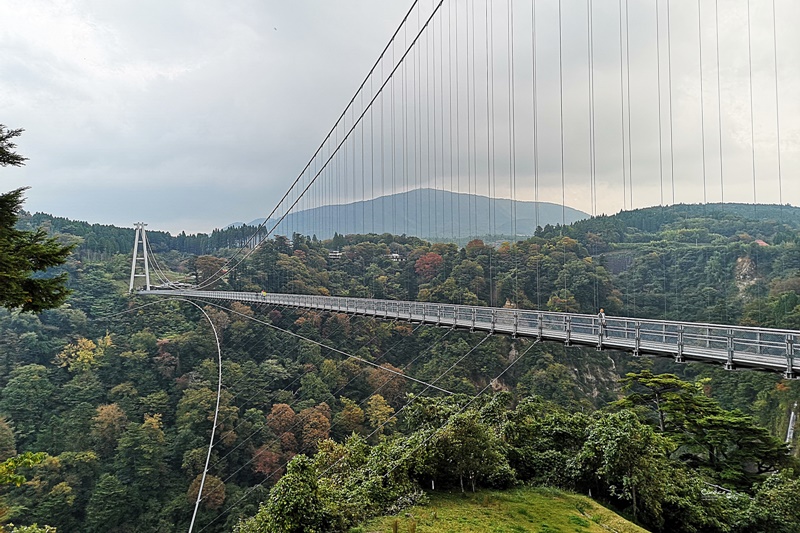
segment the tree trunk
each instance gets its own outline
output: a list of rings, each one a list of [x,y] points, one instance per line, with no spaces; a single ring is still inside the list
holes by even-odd
[[[660,395],[656,392],[655,397],[656,405],[658,413],[659,421],[659,427],[662,434],[665,430],[665,416],[663,411],[661,407]]]

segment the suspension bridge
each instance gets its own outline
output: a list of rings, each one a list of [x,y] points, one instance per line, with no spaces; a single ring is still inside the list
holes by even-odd
[[[794,3],[750,0],[721,10],[717,3],[675,4],[665,0],[649,2],[483,2],[415,1],[320,146],[266,218],[218,272],[192,289],[160,278],[173,291],[152,290],[144,226],[137,224],[130,290],[137,276],[145,277],[144,294],[257,302],[525,336],[577,345],[719,363],[730,369],[737,367],[782,371],[788,378],[797,375],[798,331],[612,317],[604,329],[593,315],[366,299],[208,291],[212,283],[236,268],[266,239],[297,234],[329,238],[338,232],[427,232],[426,237],[450,239],[505,235],[512,242],[524,237],[518,207],[523,200],[534,202],[525,224],[541,227],[541,207],[546,201],[561,206],[561,219],[546,222],[566,226],[568,204],[584,207],[589,215],[646,205],[720,201],[797,201],[800,188],[784,183],[787,170],[800,171],[797,153],[781,136],[784,130],[795,136],[800,110],[780,97],[800,81],[786,16],[798,15]],[[563,290],[570,290],[570,275],[564,275]],[[507,201],[508,209],[498,210],[498,199]],[[444,192],[458,193],[446,203]],[[491,200],[479,208],[479,197]]]
[[[795,377],[800,368],[800,331],[711,324],[608,317],[592,315],[420,302],[283,294],[266,294],[223,291],[178,290],[144,290],[140,294],[265,304],[335,313],[342,313],[391,320],[404,320],[415,323],[534,338],[544,341],[559,341],[567,345],[584,346],[628,352],[636,356],[643,355],[670,356],[680,363],[690,360],[723,364],[727,370],[737,367],[781,371],[787,379]]]
[[[676,2],[668,0],[606,2],[429,0],[415,1],[318,148],[260,224],[213,275],[191,287],[170,281],[157,266],[148,246],[144,224],[137,223],[129,290],[138,294],[212,302],[240,302],[346,314],[530,338],[578,346],[718,364],[727,369],[743,368],[779,372],[791,379],[800,373],[800,331],[718,324],[523,309],[513,300],[511,308],[363,298],[211,290],[214,284],[236,270],[267,240],[305,235],[326,239],[345,233],[412,234],[441,241],[479,238],[516,243],[544,225],[566,227],[568,208],[583,209],[587,217],[647,206],[741,202],[777,204],[800,203],[799,107],[793,95],[800,93],[800,50],[795,29],[800,7],[792,0],[765,0]],[[564,258],[562,289],[566,294],[572,281]],[[559,206],[560,216],[544,218],[544,204]],[[495,294],[497,270],[488,269],[489,294]],[[520,211],[521,202],[532,202],[532,211]],[[151,285],[151,262],[159,284]],[[513,295],[521,293],[515,274]]]

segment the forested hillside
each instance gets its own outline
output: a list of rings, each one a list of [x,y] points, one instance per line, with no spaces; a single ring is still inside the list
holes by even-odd
[[[800,398],[799,386],[776,375],[670,362],[404,323],[233,303],[229,308],[202,304],[222,337],[223,383],[220,417],[196,531],[346,531],[369,517],[426,500],[425,490],[469,490],[536,484],[589,493],[653,531],[800,531],[800,484],[795,454],[783,445],[792,404]],[[18,525],[47,524],[61,531],[185,531],[191,518],[212,426],[216,398],[217,356],[213,335],[201,311],[183,302],[126,295],[133,231],[34,214],[24,224],[41,224],[77,248],[64,268],[74,292],[64,307],[34,315],[0,310],[0,461],[26,451],[46,453],[39,464],[16,469],[26,481],[3,488],[4,519]],[[514,243],[469,242],[465,247],[389,235],[337,235],[327,242],[299,235],[271,239],[215,286],[237,290],[341,295],[495,305],[607,314],[800,328],[800,210],[789,206],[724,206],[654,208],[539,229],[534,237]],[[208,280],[246,235],[247,228],[233,228],[207,236],[177,236],[148,232],[161,267],[176,279]]]

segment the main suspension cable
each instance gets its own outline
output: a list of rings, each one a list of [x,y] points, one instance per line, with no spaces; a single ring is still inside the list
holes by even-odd
[[[226,266],[232,265],[227,271],[235,269],[266,239],[271,235],[274,230],[286,217],[299,200],[316,180],[358,124],[392,78],[415,44],[441,6],[444,0],[440,0],[433,10],[425,24],[394,67],[387,78],[381,85],[377,93],[373,95],[366,107],[322,167],[302,190],[292,204],[280,218],[266,234],[262,234],[262,230],[266,227],[279,208],[288,198],[339,126],[345,118],[347,113],[384,57],[389,48],[393,48],[393,44],[401,29],[405,28],[408,18],[418,4],[419,0],[414,0],[410,8],[353,96],[331,129],[304,168],[264,221],[259,224],[255,232],[246,242],[244,248],[240,249],[230,258],[226,262]],[[244,249],[250,250],[239,261],[232,263]],[[225,267],[221,267],[211,278],[218,276]],[[206,283],[199,286],[201,289],[211,283]]]

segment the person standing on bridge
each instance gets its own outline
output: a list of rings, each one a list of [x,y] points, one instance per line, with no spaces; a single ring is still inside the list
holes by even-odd
[[[598,314],[598,319],[600,327],[600,335],[604,335],[606,331],[606,316],[603,308],[601,308]]]

